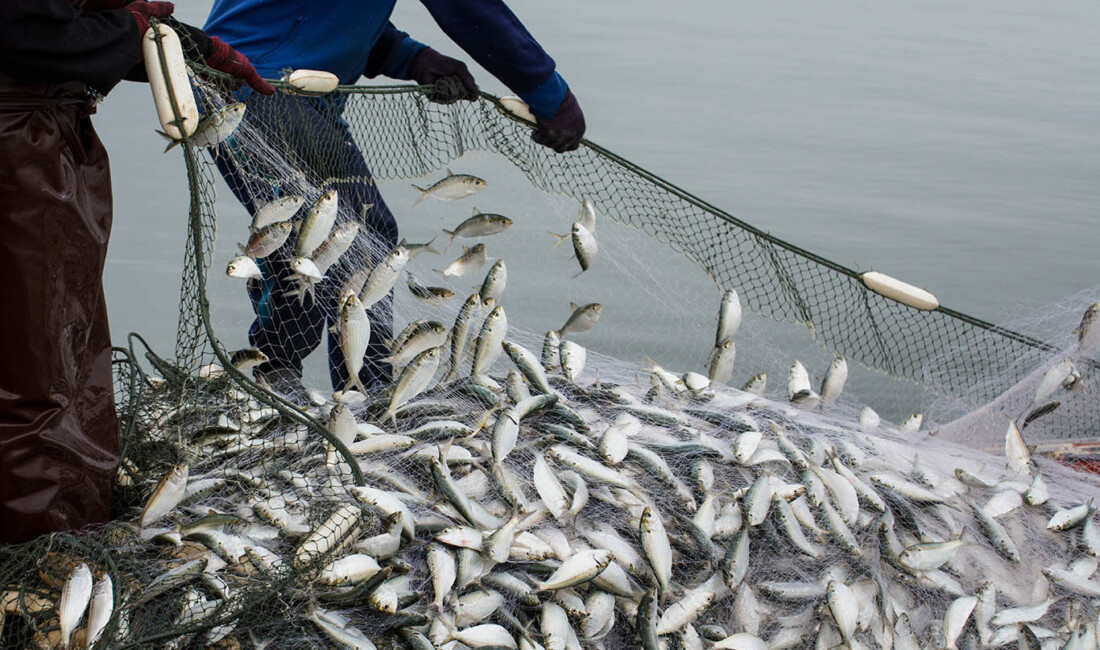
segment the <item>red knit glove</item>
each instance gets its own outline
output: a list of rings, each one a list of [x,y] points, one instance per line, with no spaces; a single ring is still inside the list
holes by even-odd
[[[206,64],[212,68],[229,74],[237,79],[246,83],[257,92],[264,95],[271,95],[275,93],[275,88],[263,79],[245,56],[217,37],[210,37],[210,48],[205,60]]]
[[[149,27],[148,20],[150,18],[164,19],[172,14],[175,7],[171,2],[155,2],[135,1],[126,5],[125,9],[130,12],[137,25],[139,32],[139,36],[144,36]]]

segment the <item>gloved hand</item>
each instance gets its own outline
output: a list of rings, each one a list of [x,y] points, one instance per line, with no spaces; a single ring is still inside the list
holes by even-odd
[[[428,96],[431,101],[442,104],[450,104],[460,100],[475,101],[479,98],[477,85],[464,62],[441,54],[429,47],[422,50],[414,56],[408,67],[408,77],[421,85],[434,85],[436,89]]]
[[[210,36],[196,27],[169,18],[168,24],[179,33],[185,54],[190,59],[201,60],[211,68],[229,74],[238,80],[246,83],[260,94],[269,95],[274,94],[275,88],[269,83],[262,79],[248,59],[219,38]]]
[[[236,79],[244,81],[257,92],[264,95],[271,95],[275,93],[275,88],[261,77],[247,58],[242,54],[217,37],[210,37],[210,48],[205,60],[206,64],[212,68],[232,75]]]
[[[554,115],[548,118],[536,117],[537,128],[532,134],[532,139],[537,143],[551,148],[559,154],[577,149],[586,129],[584,117],[579,105],[571,90],[567,90],[566,94]]]
[[[136,1],[126,4],[125,9],[130,12],[137,25],[140,36],[144,36],[149,26],[148,20],[150,17],[162,20],[173,14],[174,6],[171,2],[154,2]]]

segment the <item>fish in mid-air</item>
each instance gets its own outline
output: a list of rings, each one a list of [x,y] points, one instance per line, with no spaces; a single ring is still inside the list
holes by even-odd
[[[422,188],[415,185],[412,186],[421,193],[412,206],[414,208],[426,198],[431,198],[442,201],[451,201],[463,198],[483,189],[486,185],[486,181],[473,175],[461,174],[455,174],[448,168],[446,177],[426,188]]]

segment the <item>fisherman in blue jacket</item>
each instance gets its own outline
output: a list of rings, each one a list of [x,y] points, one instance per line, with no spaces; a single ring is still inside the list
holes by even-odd
[[[322,335],[329,331],[328,354],[333,388],[346,389],[349,379],[336,333],[338,292],[347,277],[365,265],[370,268],[398,243],[396,221],[377,191],[368,168],[342,115],[347,96],[308,98],[280,94],[262,98],[245,90],[246,122],[269,138],[277,138],[295,164],[318,189],[337,189],[342,206],[353,205],[362,218],[357,242],[317,287],[314,300],[300,301],[289,278],[292,240],[280,251],[259,262],[265,278],[249,284],[249,295],[257,318],[249,329],[249,341],[269,358],[255,369],[257,378],[284,392],[300,389],[303,359],[319,346]],[[437,103],[478,100],[478,87],[464,62],[443,55],[399,30],[389,21],[396,0],[216,0],[204,30],[220,38],[249,58],[264,78],[280,77],[287,68],[330,71],[344,84],[353,84],[361,77],[384,76],[434,87],[428,98]],[[555,69],[555,63],[502,0],[420,0],[445,33],[469,55],[526,102],[538,121],[532,140],[561,153],[577,149],[585,131],[584,116],[573,93]],[[248,159],[233,155],[231,142],[217,151],[216,161],[231,190],[250,212],[280,195],[280,188],[250,166]],[[385,341],[392,338],[392,295],[370,309],[372,333],[360,378],[368,388],[393,380]]]

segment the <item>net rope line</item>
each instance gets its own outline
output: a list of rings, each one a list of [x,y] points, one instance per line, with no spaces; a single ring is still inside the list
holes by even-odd
[[[772,319],[805,325],[818,346],[895,378],[924,385],[934,391],[978,404],[990,399],[1028,374],[1044,357],[1059,351],[1057,347],[1033,337],[941,305],[932,311],[919,310],[876,293],[864,284],[859,273],[749,224],[646,169],[585,138],[579,154],[525,156],[524,144],[500,139],[500,133],[467,133],[468,111],[485,120],[504,118],[521,129],[532,125],[512,114],[495,96],[481,91],[482,100],[472,106],[427,104],[426,87],[405,84],[376,86],[341,85],[329,96],[408,97],[404,133],[372,132],[369,137],[394,140],[391,146],[412,145],[404,152],[422,176],[474,149],[501,155],[523,172],[538,189],[578,199],[589,198],[575,168],[585,164],[584,154],[628,179],[683,203],[664,211],[665,221],[686,204],[713,221],[704,233],[671,232],[660,215],[647,214],[639,221],[623,214],[643,201],[636,190],[609,178],[598,193],[611,199],[597,203],[601,212],[621,223],[635,226],[697,263],[721,288],[735,287],[753,312]],[[415,137],[428,134],[428,111],[440,112],[452,141],[443,145]],[[201,195],[196,191],[197,153],[185,146],[194,203]],[[304,97],[326,97],[299,91],[283,80],[271,80],[277,89]],[[225,74],[192,64],[196,73],[215,80],[229,80]],[[753,272],[740,257],[759,258],[770,273]],[[210,337],[208,305],[204,294],[199,306]],[[741,256],[741,249],[747,245],[755,255]],[[388,178],[370,162],[377,178]],[[360,108],[350,102],[346,109],[350,114]],[[712,239],[724,235],[719,246]],[[858,329],[854,336],[844,330]]]

